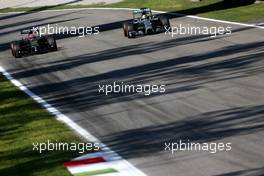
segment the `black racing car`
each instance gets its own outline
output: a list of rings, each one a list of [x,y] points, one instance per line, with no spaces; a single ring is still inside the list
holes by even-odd
[[[139,35],[153,34],[165,31],[166,26],[167,27],[169,28],[170,27],[170,23],[168,18],[164,16],[159,16],[153,15],[151,9],[149,8],[142,8],[138,10],[133,10],[133,20],[123,23],[123,26],[124,36],[129,38],[133,38]]]
[[[54,37],[50,35],[40,36],[39,37],[38,32],[31,29],[21,30],[21,34],[23,34],[28,35],[25,37],[21,39],[23,40],[14,41],[10,43],[12,55],[16,58],[23,57],[21,56],[28,55],[38,53],[43,53],[53,51],[57,51],[57,46],[56,41]]]

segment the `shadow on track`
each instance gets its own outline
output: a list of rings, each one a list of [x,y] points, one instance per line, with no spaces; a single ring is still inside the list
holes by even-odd
[[[168,86],[165,94],[177,93],[190,91],[201,88],[207,83],[218,82],[231,79],[249,76],[263,71],[262,57],[264,57],[263,42],[256,42],[230,46],[214,51],[195,55],[173,58],[162,61],[127,68],[109,71],[105,73],[97,74],[93,76],[89,76],[56,83],[51,83],[40,86],[32,87],[31,90],[37,93],[47,95],[46,98],[53,106],[67,109],[71,112],[89,110],[104,105],[119,102],[126,102],[135,99],[142,99],[150,98],[154,96],[159,96],[159,94],[154,94],[150,96],[146,96],[142,94],[113,94],[106,96],[102,94],[98,94],[98,85],[113,83],[113,81],[123,82],[129,84],[146,84],[158,80],[159,80]],[[58,67],[54,66],[44,68],[41,70],[31,70],[14,73],[14,77],[20,78],[53,72],[72,68],[76,66],[75,64],[73,67],[71,62],[67,62],[62,65],[59,63]],[[199,63],[202,61],[206,61],[218,57],[224,57],[228,59],[216,61],[212,61],[208,63]],[[247,51],[255,52],[256,53],[249,54],[245,54],[242,56],[233,56],[234,54]],[[124,55],[120,55],[122,52],[115,55],[112,59],[116,57],[127,56],[130,49],[126,52],[123,48]],[[148,48],[144,48],[143,53],[148,52]],[[87,61],[89,62],[89,57],[86,57]],[[160,47],[164,46],[161,42]],[[99,54],[98,57],[103,56]],[[112,51],[110,53],[114,55]],[[77,65],[81,64],[77,62]],[[50,93],[52,96],[48,96]]]
[[[82,1],[83,0],[74,0],[72,1],[56,5],[50,6],[48,6],[38,7],[23,13],[16,13],[8,15],[1,17],[0,18],[0,23],[2,19],[3,20],[4,20],[17,17],[22,16],[29,14],[35,13],[43,11],[57,7],[58,7],[71,4]]]
[[[226,173],[225,174],[215,175],[216,176],[263,176],[264,171],[264,167],[262,167],[258,168],[250,169],[238,171]]]
[[[164,151],[164,142],[178,142],[182,140],[201,143],[208,142],[212,142],[218,140],[223,140],[224,138],[237,136],[260,132],[264,130],[264,121],[263,117],[264,109],[264,105],[260,105],[258,106],[247,106],[216,111],[200,114],[195,116],[187,117],[183,120],[167,124],[136,129],[124,131],[112,134],[108,136],[102,137],[102,141],[106,143],[109,147],[113,149],[125,158],[132,158],[143,157],[149,155],[153,156],[157,153],[164,152],[170,152],[168,151]]]
[[[94,27],[99,26],[100,30],[101,33],[107,31],[113,30],[116,29],[120,29],[121,31],[122,25],[122,24],[129,20],[123,20],[121,21],[117,21],[108,23],[100,24],[93,26]],[[57,21],[48,23],[46,23],[34,25],[28,25],[21,28],[16,29],[6,32],[4,32],[0,33],[0,36],[10,34],[14,32],[18,32],[23,29],[28,28],[36,27],[37,26],[41,26],[49,24],[55,24],[56,22]],[[60,33],[55,35],[55,38],[58,40],[67,38],[76,37],[79,35],[77,34],[68,34]],[[168,12],[170,13],[159,14],[161,15],[165,15],[169,17],[170,18],[182,17],[182,15],[179,16],[179,14],[172,12]],[[10,48],[9,46],[11,41],[10,42],[2,43],[0,45],[0,51],[4,51]],[[238,29],[232,30],[232,34],[233,33],[245,30],[251,29],[253,27],[244,27]],[[10,27],[14,27],[23,24],[22,22],[17,22],[19,23],[16,23],[9,25]],[[31,23],[35,21],[33,20],[29,21],[25,21],[24,24]],[[52,17],[47,18],[47,19],[52,18],[53,18],[65,15],[66,14],[61,14],[63,15],[59,15]],[[0,30],[1,28],[7,28],[8,26],[6,27],[4,26],[0,26]],[[80,31],[80,33],[84,32],[85,35],[88,34],[83,31]],[[60,21],[62,22],[65,20],[61,20],[56,23],[59,23]],[[76,12],[72,12],[68,14],[74,13],[78,13]],[[42,19],[41,19],[42,21],[46,19]]]

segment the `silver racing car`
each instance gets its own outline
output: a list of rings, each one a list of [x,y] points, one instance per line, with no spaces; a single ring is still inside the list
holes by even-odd
[[[159,16],[153,15],[151,9],[149,8],[142,8],[138,10],[133,10],[133,20],[123,23],[123,26],[124,36],[130,38],[135,38],[136,36],[149,34],[153,34],[165,31],[165,29],[170,27],[170,23],[168,18],[164,16]]]

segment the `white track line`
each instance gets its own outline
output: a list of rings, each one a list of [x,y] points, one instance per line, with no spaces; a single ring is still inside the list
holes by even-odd
[[[113,160],[118,161],[118,164],[123,167],[120,168],[122,168],[121,172],[122,176],[146,176],[145,174],[135,167],[130,163],[124,159],[119,155],[115,152],[113,151],[104,144],[100,142],[101,141],[94,136],[90,133],[90,132],[83,128],[73,121],[67,116],[63,114],[58,110],[54,107],[52,106],[39,96],[34,93],[25,86],[19,81],[13,78],[10,73],[8,73],[1,65],[0,67],[0,73],[2,73],[10,82],[21,90],[29,96],[38,103],[50,113],[55,116],[57,120],[61,121],[67,125],[89,142],[98,143],[100,144],[100,148],[105,155]]]
[[[264,29],[264,26],[260,26],[257,24],[249,24],[237,22],[233,22],[229,21],[221,20],[214,19],[202,17],[191,15],[186,15],[178,13],[172,13],[163,11],[159,11],[153,10],[153,12],[160,13],[166,13],[171,14],[177,16],[186,17],[190,18],[197,19],[214,22],[221,23],[237,25],[242,26],[250,27],[255,28]],[[89,10],[127,10],[131,11],[132,10],[136,10],[132,8],[74,8],[72,9],[64,9],[52,10],[48,10],[38,11],[41,12],[53,12],[68,11],[72,11]],[[0,13],[1,14],[14,14],[23,13],[27,13],[29,12],[21,11],[19,12],[14,12]]]
[[[257,28],[264,29],[264,26],[259,26],[255,24],[249,24],[237,22],[233,22],[229,21],[221,20],[214,19],[202,17],[191,15],[187,15],[176,13],[167,13],[170,14],[178,16],[186,17],[196,19],[208,21],[220,23],[230,24],[244,26],[248,27]],[[155,11],[153,12],[162,13],[166,13],[168,12],[160,11]]]

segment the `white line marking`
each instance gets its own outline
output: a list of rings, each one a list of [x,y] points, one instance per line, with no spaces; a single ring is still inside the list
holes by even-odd
[[[221,20],[214,19],[202,17],[191,15],[186,15],[178,13],[172,13],[163,11],[159,11],[153,10],[153,12],[160,13],[165,13],[172,14],[172,15],[185,17],[197,19],[214,22],[230,24],[243,26],[255,28],[264,29],[264,26],[260,26],[257,24],[249,24],[237,22],[233,22],[229,21]],[[74,8],[72,9],[64,9],[52,10],[48,10],[38,11],[41,12],[53,12],[68,11],[72,11],[89,10],[127,10],[131,11],[132,10],[136,10],[132,8]],[[30,13],[25,11],[21,11],[19,12],[12,12],[0,13],[1,14],[13,14],[26,13]]]
[[[104,144],[99,141],[101,140],[98,139],[89,132],[70,119],[69,117],[63,114],[58,110],[54,107],[52,106],[39,96],[34,93],[25,86],[19,81],[13,78],[10,73],[8,73],[1,65],[0,67],[0,72],[14,85],[24,92],[38,103],[50,113],[55,116],[57,120],[61,121],[67,125],[89,142],[100,143],[100,148],[105,155],[110,158],[116,162],[118,161],[118,167],[122,168],[121,172],[122,176],[146,176],[145,174],[135,167],[130,163],[115,152],[113,151]]]
[[[107,161],[114,161],[120,159],[118,158],[114,158],[111,156],[108,155],[110,154],[100,151],[99,152],[91,153],[79,156],[79,157],[73,159],[73,161],[76,160],[82,160],[92,158],[98,157],[102,157]]]
[[[168,14],[176,15],[179,16],[192,18],[197,19],[208,21],[222,23],[237,25],[250,27],[264,29],[264,27],[263,26],[259,26],[255,24],[249,24],[237,22],[234,22],[222,20],[213,19],[209,18],[196,16],[192,15],[187,15],[176,13],[169,13],[169,11]],[[162,13],[167,13],[167,12],[161,11],[155,11],[153,12]]]

